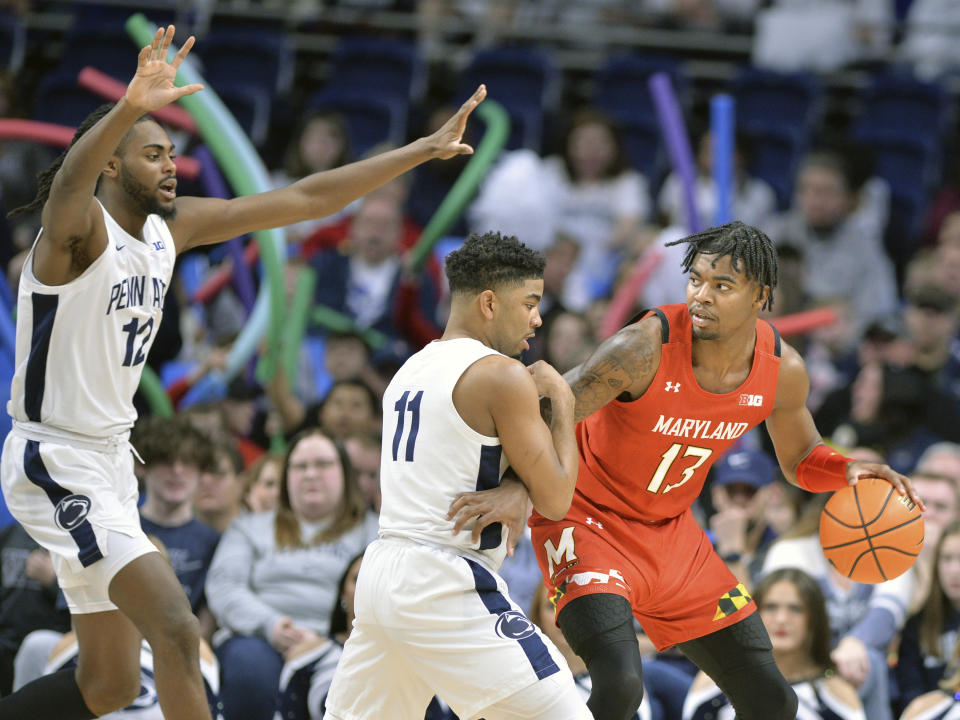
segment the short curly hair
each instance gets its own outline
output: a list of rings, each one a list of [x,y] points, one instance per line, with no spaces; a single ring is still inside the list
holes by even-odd
[[[451,292],[463,294],[480,293],[489,289],[494,290],[505,285],[520,286],[525,280],[542,278],[546,261],[542,254],[524,245],[514,236],[506,236],[494,231],[480,235],[475,233],[470,235],[459,249],[450,253],[446,260],[446,272]]]

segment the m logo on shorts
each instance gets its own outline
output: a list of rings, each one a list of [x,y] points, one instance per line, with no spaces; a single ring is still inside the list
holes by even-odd
[[[506,639],[521,640],[536,634],[536,629],[532,622],[522,613],[514,610],[510,610],[500,614],[496,623],[495,630],[498,635]]]
[[[76,494],[71,494],[60,500],[55,509],[55,522],[62,529],[69,532],[79,526],[85,519],[90,511],[91,501],[88,496]]]

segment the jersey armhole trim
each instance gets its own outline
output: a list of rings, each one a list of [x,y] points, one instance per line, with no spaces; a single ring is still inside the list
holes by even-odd
[[[661,336],[662,344],[668,344],[670,333],[669,326],[669,322],[664,312],[658,308],[648,308],[637,313],[623,326],[625,327],[633,324],[639,321],[652,312],[659,317],[661,325]],[[779,340],[778,347],[779,349]]]
[[[779,358],[782,356],[781,340],[781,336],[778,330],[773,324],[768,322],[767,323],[773,332],[774,336],[774,355]]]

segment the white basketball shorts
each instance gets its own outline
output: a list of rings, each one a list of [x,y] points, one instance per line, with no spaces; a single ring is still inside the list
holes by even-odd
[[[401,539],[389,538],[372,542],[365,554],[355,592],[355,621],[338,666],[327,701],[327,720],[368,720],[379,717],[394,720],[420,720],[433,695],[439,695],[462,720],[483,717],[489,720],[518,717],[569,720],[591,717],[558,650],[509,598],[504,580],[480,564],[450,551]]]
[[[157,550],[141,529],[137,508],[138,492],[130,446],[126,439],[86,441],[67,436],[25,433],[15,426],[5,439],[0,466],[0,482],[6,503],[12,515],[42,547],[48,550],[60,585],[72,613],[77,614],[117,610],[109,598],[109,584],[117,572],[137,557]]]

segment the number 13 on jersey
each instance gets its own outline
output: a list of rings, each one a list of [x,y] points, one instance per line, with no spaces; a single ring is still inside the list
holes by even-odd
[[[399,458],[399,450],[406,423],[405,418],[408,412],[411,416],[405,449],[404,460],[411,463],[414,459],[415,444],[419,428],[421,403],[423,394],[422,390],[418,391],[411,397],[411,391],[407,390],[403,393],[393,407],[397,413],[397,421],[396,428],[392,443],[392,459],[396,462]]]
[[[682,478],[679,482],[665,485],[662,489],[662,493],[664,494],[677,487],[681,486],[690,480],[695,472],[712,454],[713,449],[693,446],[685,446],[679,443],[673,443],[662,455],[662,459],[646,489],[651,492],[656,493],[661,492],[661,488],[668,472],[680,455],[682,449],[684,451],[681,457],[697,457],[696,462],[682,470]]]

